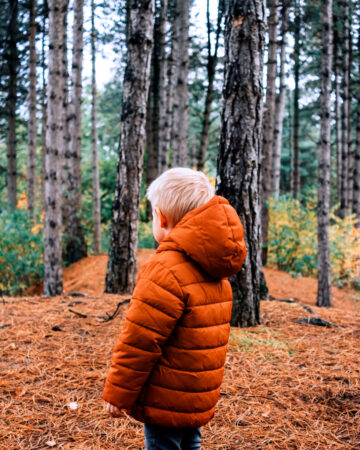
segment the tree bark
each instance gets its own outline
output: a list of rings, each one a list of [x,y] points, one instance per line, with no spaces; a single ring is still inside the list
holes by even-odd
[[[273,152],[273,169],[271,174],[272,178],[272,190],[274,193],[275,200],[279,200],[280,188],[281,151],[282,147],[283,123],[286,94],[285,70],[286,54],[286,49],[287,41],[286,36],[288,29],[288,20],[290,5],[290,0],[283,0],[281,12],[281,31],[280,54],[279,81],[279,92],[276,96],[275,105],[275,118],[274,129]]]
[[[67,218],[66,229],[65,256],[67,262],[70,263],[76,262],[87,255],[87,248],[83,232],[81,220],[81,212],[82,208],[81,199],[81,151],[82,141],[81,124],[82,80],[83,44],[83,8],[84,0],[75,0],[74,6],[73,51],[71,82],[71,100],[68,106],[68,120],[69,126],[70,148],[68,162]]]
[[[46,153],[45,164],[46,168],[45,185],[45,195],[46,199],[45,210],[44,243],[44,296],[53,296],[60,295],[63,289],[62,278],[62,228],[61,205],[62,201],[61,184],[61,161],[63,138],[63,121],[58,119],[62,117],[63,99],[62,55],[63,39],[64,14],[66,14],[67,0],[49,0],[49,70],[47,112]]]
[[[153,129],[154,124],[153,115],[153,92],[152,85],[155,79],[151,79],[150,84],[147,102],[146,117],[146,154],[147,158],[146,171],[146,186],[148,187],[155,178],[156,178],[157,168],[158,167],[154,165],[159,161],[155,156],[154,140]],[[152,221],[152,208],[150,203],[147,199],[146,208],[146,217],[148,221]],[[155,39],[155,33],[154,35],[154,41]]]
[[[294,79],[295,83],[294,94],[294,144],[293,187],[293,196],[295,199],[299,195],[301,190],[300,167],[300,157],[299,134],[299,117],[300,113],[299,108],[299,96],[300,60],[300,29],[301,25],[300,8],[299,0],[295,0],[295,24],[294,37],[295,41],[294,48]]]
[[[157,174],[163,173],[168,167],[168,158],[171,130],[171,116],[168,115],[167,94],[167,74],[168,62],[166,52],[166,20],[168,5],[168,0],[161,0],[160,13],[158,28],[158,42],[159,48],[158,52],[159,58],[159,122],[157,138],[158,142],[157,146],[158,150],[158,163]]]
[[[17,74],[19,63],[19,59],[17,45],[17,37],[18,29],[17,25],[18,15],[18,0],[9,0],[11,14],[8,33],[8,50],[6,55],[9,77],[7,103],[8,124],[7,137],[7,192],[8,202],[12,207],[16,207],[17,191],[17,180],[16,157],[16,113],[17,91]]]
[[[36,107],[36,38],[36,0],[31,0],[30,3],[29,38],[29,92],[28,109],[29,113],[28,132],[28,192],[27,199],[28,209],[32,215],[36,202],[36,185],[37,181],[36,166],[36,152],[37,130]]]
[[[340,69],[341,65],[340,44],[338,30],[338,18],[334,14],[333,37],[333,46],[334,62],[335,84],[335,112],[336,134],[336,175],[337,195],[338,201],[340,201],[341,191],[341,158],[342,154],[341,139],[341,114],[340,91]]]
[[[278,8],[279,4],[278,0],[268,0],[270,12],[268,21],[269,35],[267,71],[267,76],[266,97],[264,113],[263,128],[261,175],[262,192],[261,195],[262,199],[261,216],[262,250],[262,262],[265,266],[267,258],[267,241],[269,218],[268,204],[272,191],[272,184],[273,160],[272,156],[273,152],[274,125],[275,107],[275,97],[276,91],[275,86],[277,62],[277,37],[278,15]]]
[[[349,25],[348,29],[349,55],[349,67],[348,71],[349,75],[348,90],[348,126],[347,124],[348,132],[348,179],[347,200],[348,212],[351,213],[353,200],[354,166],[355,157],[353,144],[352,133],[352,99],[353,97],[351,75],[352,77],[352,65],[353,61],[352,48],[352,34],[351,12],[349,7]]]
[[[69,146],[70,142],[69,125],[68,117],[69,113],[69,82],[68,59],[68,49],[67,14],[64,15],[63,34],[64,32],[63,40],[64,44],[62,57],[63,65],[62,75],[63,79],[62,83],[63,89],[63,106],[62,110],[63,132],[63,138],[61,161],[62,161],[61,174],[63,198],[62,199],[62,218],[63,228],[68,229],[68,215],[69,211],[68,198],[68,183],[69,185],[68,163],[70,156],[70,150]],[[67,0],[67,5],[69,4],[69,0]]]
[[[321,66],[321,77],[320,82],[321,86],[320,103],[320,135],[319,158],[318,181],[317,227],[318,241],[318,281],[317,306],[331,306],[331,274],[329,240],[329,221],[330,199],[330,178],[331,174],[330,170],[331,158],[331,105],[330,101],[331,87],[332,47],[332,0],[322,0],[322,43]]]
[[[244,226],[246,243],[248,253],[242,270],[231,279],[234,296],[233,310],[231,323],[235,326],[253,326],[260,322],[260,276],[261,270],[260,237],[260,183],[259,170],[261,153],[262,87],[265,22],[265,6],[263,0],[230,0],[226,17],[225,46],[225,74],[223,92],[223,104],[218,162],[217,193],[227,198],[237,211]]]
[[[92,177],[93,199],[93,211],[94,233],[94,254],[101,254],[101,215],[100,190],[98,156],[97,137],[97,105],[96,72],[96,40],[95,17],[95,5],[94,0],[91,0],[91,47],[92,69],[92,107],[91,111],[92,129]]]
[[[357,112],[356,135],[356,139],[354,161],[354,175],[353,198],[353,212],[356,216],[357,222],[356,226],[360,229],[360,81],[358,85],[357,98]],[[358,40],[358,49],[360,49],[360,29],[359,27]],[[360,59],[359,61],[359,74],[360,72]]]
[[[208,52],[207,67],[208,83],[205,101],[200,144],[198,155],[197,170],[203,170],[205,164],[206,152],[207,152],[210,123],[211,106],[213,98],[214,82],[216,72],[216,68],[218,60],[218,53],[219,41],[221,30],[221,24],[225,7],[224,0],[218,0],[218,8],[217,25],[215,39],[215,46],[214,51],[212,54],[211,41],[211,30],[210,13],[209,0],[207,0],[207,42]]]
[[[349,116],[348,118],[349,112],[349,0],[342,2],[343,12],[343,35],[342,39],[343,43],[342,55],[343,65],[342,70],[343,74],[342,83],[342,94],[343,98],[342,107],[342,147],[341,170],[341,185],[340,208],[339,213],[341,217],[344,217],[348,211],[348,197],[349,179],[348,175],[349,165]]]
[[[188,154],[188,79],[189,57],[189,22],[190,0],[176,0],[176,6],[177,12],[174,25],[177,29],[178,41],[179,41],[177,54],[175,55],[176,67],[176,80],[174,96],[173,140],[172,143],[172,167],[186,167]]]
[[[106,292],[115,293],[129,292],[133,289],[136,275],[137,239],[138,225],[138,214],[141,184],[142,167],[145,135],[146,110],[149,88],[150,68],[153,37],[154,2],[146,0],[133,0],[131,10],[127,62],[124,78],[124,86],[122,119],[122,129],[113,213],[106,280]]]
[[[41,107],[42,111],[41,134],[41,149],[42,147],[41,156],[41,179],[42,199],[44,210],[45,208],[45,180],[46,172],[45,168],[46,146],[46,134],[47,112],[47,106],[46,97],[47,93],[46,80],[46,70],[45,47],[46,21],[45,15],[44,14],[43,21],[42,46],[42,88]]]

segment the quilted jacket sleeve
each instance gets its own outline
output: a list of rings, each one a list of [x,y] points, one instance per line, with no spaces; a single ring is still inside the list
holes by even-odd
[[[125,409],[131,409],[145,384],[149,375],[162,353],[163,347],[173,330],[184,309],[184,301],[181,287],[171,272],[157,261],[148,264],[143,270],[138,280],[127,312],[122,331],[114,347],[111,366],[107,376],[102,398],[112,404]]]

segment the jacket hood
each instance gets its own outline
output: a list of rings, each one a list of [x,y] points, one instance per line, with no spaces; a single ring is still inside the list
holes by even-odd
[[[229,203],[226,199],[220,196],[214,196],[212,199],[203,205],[187,213],[159,245],[157,252],[169,250],[175,250],[184,252],[188,257],[195,261],[209,274],[214,278],[218,279],[231,276],[240,271],[246,256],[246,248],[243,227],[236,211]]]

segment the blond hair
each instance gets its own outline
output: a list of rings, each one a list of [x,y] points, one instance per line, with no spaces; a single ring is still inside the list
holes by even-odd
[[[153,208],[158,207],[171,223],[173,227],[184,217],[186,213],[204,204],[208,201],[215,195],[215,191],[209,180],[203,172],[198,171],[186,168],[174,168],[166,171],[151,183],[147,191],[147,197]]]

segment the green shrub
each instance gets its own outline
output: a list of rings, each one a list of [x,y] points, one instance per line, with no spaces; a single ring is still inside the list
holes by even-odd
[[[317,229],[316,198],[313,194],[304,198],[302,202],[289,196],[283,196],[275,203],[274,199],[270,199],[269,208],[270,218],[268,240],[268,266],[289,272],[294,276],[299,275],[317,277]],[[335,215],[335,207],[330,214],[330,222],[329,233],[332,279],[334,285],[358,288],[360,276],[360,229],[355,227],[356,223],[354,215],[349,215],[342,219]]]
[[[23,290],[42,279],[43,275],[43,236],[41,223],[35,223],[31,220],[27,211],[22,209],[11,210],[9,209],[3,209],[0,214],[0,289],[4,294],[11,295],[15,294]]]

